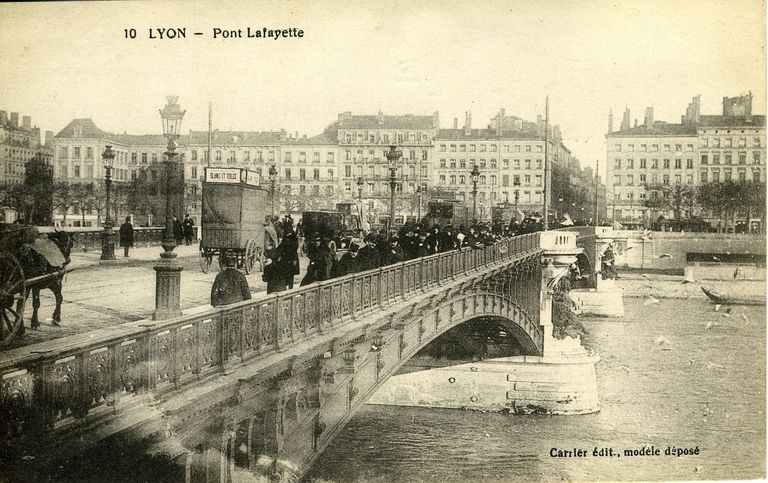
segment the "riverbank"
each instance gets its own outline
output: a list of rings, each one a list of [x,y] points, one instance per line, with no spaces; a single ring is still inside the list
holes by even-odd
[[[620,273],[620,278],[615,283],[624,290],[623,297],[646,297],[680,299],[708,299],[701,289],[702,286],[713,289],[719,293],[730,295],[736,295],[747,298],[765,295],[765,281],[747,280],[708,280],[691,283],[686,283],[682,275],[670,275],[631,273]]]

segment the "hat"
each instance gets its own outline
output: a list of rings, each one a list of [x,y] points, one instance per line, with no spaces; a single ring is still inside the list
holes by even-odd
[[[321,239],[320,234],[316,233],[312,235],[312,241],[320,241]]]
[[[358,252],[360,247],[357,243],[353,242],[351,242],[349,246],[349,251],[352,252]]]
[[[376,239],[374,235],[369,233],[370,234],[365,235],[364,240],[366,242],[375,241]]]

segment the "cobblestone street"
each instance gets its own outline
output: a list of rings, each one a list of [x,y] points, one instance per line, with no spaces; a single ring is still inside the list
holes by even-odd
[[[153,268],[163,250],[159,247],[144,247],[131,250],[130,259],[122,258],[122,249],[116,249],[117,261],[110,265],[99,265],[100,252],[73,253],[70,266],[75,270],[66,275],[64,283],[61,327],[51,325],[51,318],[55,305],[52,292],[48,290],[41,291],[40,328],[36,330],[29,330],[29,322],[32,312],[32,298],[28,299],[25,308],[25,318],[27,330],[24,336],[17,338],[10,347],[18,347],[128,322],[151,318],[154,310],[155,282],[155,272]],[[219,268],[216,259],[207,275],[202,272],[198,260],[198,247],[194,246],[178,246],[174,251],[184,269],[181,273],[181,310],[210,306],[210,290]],[[262,281],[260,270],[246,276],[253,296],[266,293],[266,284]],[[304,258],[300,262],[303,273],[294,279],[297,287],[303,276],[308,260]]]

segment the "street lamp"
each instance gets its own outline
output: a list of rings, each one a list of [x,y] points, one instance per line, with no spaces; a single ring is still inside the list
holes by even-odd
[[[181,315],[180,304],[180,273],[183,268],[176,262],[176,254],[172,252],[176,246],[173,230],[173,222],[171,208],[171,193],[172,185],[171,180],[176,168],[176,141],[180,134],[181,122],[185,113],[178,104],[178,96],[167,96],[167,104],[159,111],[163,125],[163,134],[168,141],[166,157],[163,163],[166,171],[165,216],[165,233],[161,245],[165,251],[160,254],[160,261],[154,268],[156,272],[156,307],[153,316],[153,320],[162,320],[176,317]]]
[[[388,165],[390,172],[390,222],[389,229],[392,230],[394,225],[395,213],[395,192],[397,184],[396,176],[397,166],[397,162],[402,155],[402,151],[396,149],[396,146],[392,145],[389,151],[385,152],[385,155],[388,161]]]
[[[359,176],[356,182],[358,191],[358,207],[360,219],[361,223],[362,223],[363,218],[362,201],[362,193],[365,182],[362,176]]]
[[[275,199],[276,189],[277,175],[278,173],[275,165],[274,164],[270,166],[268,173],[270,181],[270,187],[271,209],[271,215],[274,220],[275,214]]]
[[[106,204],[105,220],[102,235],[102,250],[100,260],[105,261],[115,260],[114,247],[114,239],[113,224],[111,220],[110,213],[111,172],[115,155],[111,145],[107,145],[102,155],[105,172]]]
[[[473,185],[473,192],[472,190],[473,198],[473,213],[472,222],[474,223],[476,222],[477,194],[477,186],[479,178],[480,173],[477,167],[477,165],[473,165],[472,169],[470,173]]]
[[[426,192],[427,191],[427,187],[425,186],[419,185],[416,191],[418,198],[417,220],[417,223],[420,222],[421,215],[422,199],[422,193]]]
[[[519,198],[519,190],[520,182],[519,177],[515,176],[513,179],[514,192],[515,208],[515,219],[517,219],[517,215],[519,212],[519,204],[518,206]]]

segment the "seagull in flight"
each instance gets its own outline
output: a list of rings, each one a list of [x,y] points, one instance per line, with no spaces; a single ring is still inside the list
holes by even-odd
[[[644,306],[646,306],[660,303],[660,300],[655,298],[651,296],[649,296],[643,303]]]
[[[665,253],[659,256],[660,259],[668,258],[669,259],[673,259],[673,256],[671,254]]]

